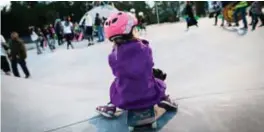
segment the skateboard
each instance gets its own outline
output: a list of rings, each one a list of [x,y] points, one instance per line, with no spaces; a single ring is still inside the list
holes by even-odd
[[[145,129],[147,130],[151,128],[152,129],[156,129],[157,127],[157,121],[160,117],[166,113],[166,110],[163,108],[161,108],[156,105],[152,107],[144,110],[129,110],[127,114],[127,123],[129,131],[135,131],[139,130],[141,131]]]

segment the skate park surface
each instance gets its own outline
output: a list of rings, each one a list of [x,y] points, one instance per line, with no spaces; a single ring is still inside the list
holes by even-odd
[[[185,23],[170,23],[148,26],[148,33],[142,37],[150,41],[153,52],[155,67],[164,70],[168,75],[166,82],[167,86],[167,92],[173,100],[179,104],[179,109],[174,115],[167,118],[166,122],[158,131],[167,132],[263,132],[264,128],[264,39],[264,28],[258,28],[253,32],[249,31],[245,34],[241,35],[235,32],[231,32],[218,26],[213,26],[214,19],[199,19],[199,28],[191,27],[189,31],[185,31],[186,26]],[[100,43],[87,48],[87,40],[80,42],[74,42],[75,49],[71,50],[67,50],[65,44],[52,53],[47,47],[43,55],[36,55],[36,50],[32,50],[28,51],[27,64],[32,75],[31,79],[16,78],[1,74],[1,132],[91,132],[95,131],[102,132],[123,132],[127,131],[124,124],[124,118],[113,120],[107,120],[98,115],[95,111],[95,107],[99,105],[103,105],[109,102],[109,89],[113,76],[107,60],[109,54],[112,46],[109,42]],[[21,76],[25,75],[20,71]]]

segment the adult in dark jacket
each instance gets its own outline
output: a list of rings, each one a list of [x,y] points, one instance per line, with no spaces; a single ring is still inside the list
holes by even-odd
[[[58,45],[62,45],[63,43],[63,27],[61,21],[58,21],[55,26],[55,30],[57,37],[58,41]]]
[[[28,68],[27,68],[25,59],[27,58],[27,55],[25,46],[23,42],[19,37],[18,33],[17,32],[13,32],[11,33],[11,37],[10,48],[11,52],[9,57],[11,61],[11,65],[14,76],[19,77],[20,77],[17,66],[17,64],[21,64],[20,65],[22,69],[25,74],[25,78],[31,77],[30,76],[30,74]]]
[[[104,36],[102,24],[102,20],[97,12],[95,19],[95,25],[98,32],[98,42],[103,42],[104,40]]]
[[[233,15],[234,15],[235,26],[239,26],[238,19],[238,14],[240,13],[242,17],[242,19],[244,26],[242,29],[247,30],[248,26],[247,25],[246,13],[246,9],[248,6],[248,5],[247,1],[242,1],[238,2],[235,2],[234,6],[234,10],[235,10]]]
[[[186,5],[185,10],[186,15],[188,15],[187,22],[187,28],[188,30],[190,26],[196,25],[198,28],[198,23],[195,18],[194,15],[191,3],[190,2],[189,0]]]
[[[262,22],[261,26],[264,26],[264,22],[261,17],[263,15],[262,13],[262,9],[260,4],[259,1],[255,1],[251,4],[251,8],[250,10],[252,17],[252,30],[255,30],[256,26],[258,22],[258,18],[261,18],[259,19],[263,21]]]

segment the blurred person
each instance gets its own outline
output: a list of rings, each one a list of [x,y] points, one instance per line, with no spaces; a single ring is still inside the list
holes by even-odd
[[[35,31],[35,27],[31,26],[30,28],[29,26],[29,31],[31,39],[35,44],[36,45],[37,53],[38,54],[42,54],[42,52],[40,48],[40,39],[36,32]]]
[[[104,36],[102,24],[102,20],[99,15],[99,13],[96,13],[95,21],[95,25],[98,32],[98,42],[103,42],[104,40]]]
[[[70,23],[70,19],[68,19],[64,22],[63,27],[64,34],[67,42],[67,48],[68,50],[70,45],[72,49],[74,48],[71,42],[73,35],[72,37],[73,33],[73,25],[71,21]]]
[[[30,74],[26,64],[27,52],[24,43],[19,37],[18,33],[16,32],[12,32],[11,34],[11,38],[10,47],[11,51],[10,56],[9,55],[11,61],[11,65],[14,76],[19,77],[20,77],[19,72],[17,66],[18,63],[20,65],[22,69],[25,74],[25,78],[29,78],[30,76]]]
[[[251,5],[251,9],[250,9],[252,17],[252,30],[256,30],[255,29],[257,25],[259,20],[258,21],[259,17],[261,20],[262,10],[260,3],[258,1],[254,1]],[[263,26],[264,25],[263,21],[262,24],[259,26]]]
[[[196,25],[198,28],[198,23],[194,16],[194,15],[191,2],[189,1],[188,0],[185,8],[185,14],[188,16],[186,22],[187,20],[187,30],[188,30],[190,26]]]
[[[94,44],[93,31],[94,33],[93,28],[93,24],[92,17],[88,14],[85,19],[85,23],[84,21],[85,27],[85,32],[87,36],[88,40],[88,46],[93,45]]]
[[[1,33],[1,39],[0,37],[1,41],[1,48],[0,46],[1,50],[1,70],[7,75],[11,75],[11,71],[9,62],[8,61],[8,57],[7,59],[9,47],[7,46],[6,41],[2,35]]]
[[[249,4],[245,1],[242,1],[235,3],[234,8],[234,11],[235,9],[234,14],[235,26],[239,26],[238,19],[238,14],[240,13],[242,17],[242,22],[243,20],[244,27],[240,29],[242,29],[247,30],[248,28],[246,16],[246,9],[248,5]]]

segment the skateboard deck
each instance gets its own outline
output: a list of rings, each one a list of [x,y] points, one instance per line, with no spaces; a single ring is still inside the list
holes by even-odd
[[[135,111],[128,111],[127,118],[127,123],[129,131],[136,131],[138,130],[143,131],[141,130],[155,129],[157,128],[157,121],[160,117],[166,113],[166,110],[163,108],[161,108],[156,105],[153,107],[145,110]]]

